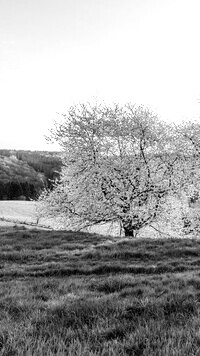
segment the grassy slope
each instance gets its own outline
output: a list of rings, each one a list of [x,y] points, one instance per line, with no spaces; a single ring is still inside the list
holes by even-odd
[[[0,225],[5,224],[5,220],[9,221],[12,225],[19,223],[36,224],[37,220],[37,215],[36,211],[37,203],[36,201],[15,201],[11,200],[9,201],[0,201]],[[151,227],[144,227],[140,232],[139,237],[160,237],[159,231],[163,232],[162,236],[169,237],[169,236],[176,237],[180,237],[180,228],[172,230],[172,226],[171,226],[161,219],[161,221],[157,221],[157,223],[152,224],[158,229],[157,231]],[[109,223],[103,224],[97,224],[89,228],[88,227],[88,232],[94,233],[98,233],[104,235],[120,236],[120,227],[118,223],[114,222],[113,224]],[[38,226],[46,227],[50,227],[54,229],[59,229],[63,227],[62,220],[61,222],[59,218],[55,219],[44,218],[40,218],[39,221]],[[174,201],[174,206],[176,203]],[[173,225],[174,227],[174,220]]]
[[[37,215],[36,211],[37,203],[36,201],[13,201],[0,201],[0,226],[5,225],[5,223],[13,225],[19,223],[36,224],[37,220]],[[111,224],[97,225],[87,229],[94,233],[100,233],[106,235],[119,235],[119,225],[115,223]],[[40,218],[37,226],[44,226],[51,227],[55,229],[62,226],[62,223],[57,219]]]
[[[37,204],[39,204],[35,201],[13,201],[9,200],[11,201],[0,201],[0,227],[7,226],[13,226],[20,225],[18,226],[24,225],[31,228],[35,225],[36,227],[41,228],[45,227],[48,228],[56,228],[58,224],[56,224],[56,219],[40,218],[38,222],[37,217]]]
[[[36,223],[35,211],[36,207],[36,202],[30,201],[0,201],[0,218],[3,218],[15,221],[23,221]]]
[[[180,240],[174,239],[158,240],[146,239],[134,240],[118,240],[97,235],[80,233],[31,230],[14,228],[0,230],[0,355],[72,355],[76,356],[103,355],[198,355],[200,344],[200,269],[200,241],[189,239]]]

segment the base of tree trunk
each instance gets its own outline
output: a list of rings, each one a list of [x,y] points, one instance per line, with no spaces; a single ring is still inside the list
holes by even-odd
[[[138,232],[138,230],[136,230],[131,227],[132,228],[123,227],[124,231],[125,237],[131,237],[135,238],[137,236]]]

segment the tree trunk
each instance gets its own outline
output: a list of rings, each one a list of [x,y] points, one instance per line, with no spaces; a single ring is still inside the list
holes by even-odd
[[[125,222],[122,221],[122,225],[124,230],[125,237],[135,237],[137,236],[138,230],[136,229],[135,228],[132,224],[132,221],[128,222],[127,221]]]

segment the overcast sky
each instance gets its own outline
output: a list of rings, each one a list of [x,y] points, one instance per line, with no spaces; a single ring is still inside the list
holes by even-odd
[[[140,103],[150,106],[164,120],[178,121],[188,119],[198,118],[200,113],[200,58],[200,48],[199,44],[200,32],[200,0],[0,0],[0,148],[40,150],[52,149],[55,147],[47,145],[44,136],[53,125],[53,120],[58,118],[56,112],[65,113],[68,106],[79,101],[85,101],[95,97],[110,102],[127,102]]]

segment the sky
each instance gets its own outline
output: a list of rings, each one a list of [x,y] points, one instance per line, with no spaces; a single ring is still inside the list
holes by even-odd
[[[60,113],[66,113],[69,106],[81,102],[89,101],[95,98],[111,103],[116,102],[122,103],[129,102],[148,106],[164,120],[178,122],[185,120],[199,119],[200,109],[200,48],[199,44],[200,28],[200,0],[0,0],[0,148],[38,150],[53,150],[58,149],[57,145],[48,144],[45,139],[49,129],[53,127],[54,120],[60,121]]]

